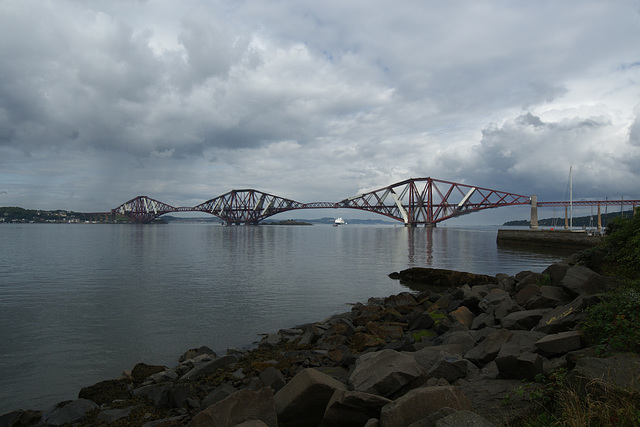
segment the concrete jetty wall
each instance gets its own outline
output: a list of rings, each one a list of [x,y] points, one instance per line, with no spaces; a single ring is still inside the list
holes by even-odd
[[[588,235],[585,231],[543,230],[516,230],[498,229],[497,242],[504,242],[542,246],[546,246],[559,247],[559,246],[586,247],[594,246],[603,241],[603,236],[597,235]]]

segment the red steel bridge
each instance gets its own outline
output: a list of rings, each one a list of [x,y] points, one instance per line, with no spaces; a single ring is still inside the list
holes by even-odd
[[[303,203],[252,189],[234,190],[192,207],[175,207],[146,196],[139,196],[124,203],[111,211],[112,215],[125,215],[133,222],[142,223],[150,222],[162,215],[175,212],[201,212],[213,215],[221,219],[228,225],[256,224],[268,217],[288,211],[303,209],[349,208],[380,214],[401,222],[408,226],[424,225],[430,227],[450,218],[482,210],[506,206],[531,205],[532,197],[430,178],[408,179],[374,191],[344,199],[338,202],[321,202]],[[620,206],[621,201],[592,201],[588,202],[573,202],[574,205],[613,205]],[[536,206],[566,205],[570,202],[538,202]],[[640,204],[640,200],[626,200],[622,204],[634,206]]]

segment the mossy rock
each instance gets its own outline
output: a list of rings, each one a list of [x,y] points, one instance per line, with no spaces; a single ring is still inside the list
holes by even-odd
[[[428,313],[430,317],[434,320],[435,323],[438,323],[442,321],[446,318],[446,314],[442,312],[437,311],[435,312],[430,312]]]
[[[430,330],[422,330],[420,331],[413,331],[411,335],[415,342],[418,343],[423,341],[424,339],[433,337],[437,335],[434,331]]]

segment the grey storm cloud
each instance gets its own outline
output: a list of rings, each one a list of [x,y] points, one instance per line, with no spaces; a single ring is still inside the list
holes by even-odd
[[[586,190],[631,195],[636,189],[627,183],[638,181],[639,136],[637,66],[638,11],[635,2],[477,3],[452,4],[434,1],[380,2],[373,8],[369,2],[258,2],[141,1],[6,0],[0,4],[0,181],[4,202],[29,207],[102,211],[142,193],[178,205],[189,205],[237,187],[251,187],[303,201],[330,200],[377,188],[411,177],[427,176],[527,194],[561,180],[572,163],[589,184]]]

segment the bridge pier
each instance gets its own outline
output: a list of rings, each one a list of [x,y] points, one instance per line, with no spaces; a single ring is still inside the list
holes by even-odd
[[[535,230],[539,228],[538,220],[537,205],[537,195],[532,195],[531,198],[531,214],[530,229]]]

